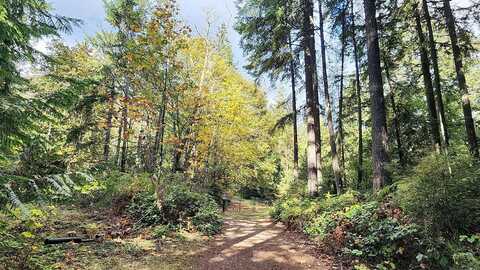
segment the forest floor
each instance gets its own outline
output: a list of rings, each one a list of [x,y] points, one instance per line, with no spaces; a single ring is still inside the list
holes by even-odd
[[[220,270],[224,269],[233,270],[267,270],[340,269],[335,266],[334,259],[318,251],[312,243],[299,233],[288,231],[282,224],[273,222],[268,216],[268,206],[248,201],[238,201],[225,214],[225,226],[221,234],[210,238],[201,236],[195,233],[181,232],[165,239],[152,239],[150,230],[142,230],[131,232],[132,225],[123,217],[111,216],[95,211],[80,211],[74,208],[61,209],[58,222],[52,232],[62,235],[67,233],[72,228],[83,233],[107,232],[117,236],[95,243],[57,245],[55,251],[64,254],[64,258],[54,266],[60,269],[124,269],[147,270],[153,269],[168,270]]]

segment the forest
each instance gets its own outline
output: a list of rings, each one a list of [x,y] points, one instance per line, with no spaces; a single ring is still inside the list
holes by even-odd
[[[480,1],[471,0],[224,0],[235,3],[233,26],[206,18],[205,30],[186,22],[179,4],[195,0],[102,0],[108,27],[71,45],[64,37],[83,27],[85,21],[59,13],[48,0],[0,0],[0,270],[21,269],[233,269],[251,270],[352,269],[360,270],[427,269],[480,270],[480,89]],[[232,44],[231,32],[239,36],[239,44]],[[39,40],[49,45],[43,51],[37,47]]]

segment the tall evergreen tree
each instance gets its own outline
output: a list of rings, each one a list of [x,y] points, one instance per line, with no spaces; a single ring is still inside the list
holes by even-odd
[[[330,97],[328,79],[327,68],[327,64],[325,42],[324,28],[323,23],[324,23],[322,7],[322,0],[319,0],[319,21],[320,41],[320,45],[322,60],[322,74],[326,113],[327,117],[327,125],[329,132],[329,139],[331,151],[332,159],[332,168],[334,173],[335,183],[337,194],[340,194],[342,191],[342,175],[338,153],[337,146],[336,138],[336,134],[333,121],[332,108],[332,102]]]
[[[45,55],[33,47],[33,41],[49,37],[58,37],[61,32],[70,32],[74,26],[78,26],[81,21],[63,16],[53,14],[46,0],[5,0],[0,2],[0,118],[0,155],[9,151],[13,145],[17,146],[22,145],[32,139],[28,131],[33,127],[33,115],[40,116],[45,110],[44,101],[30,98],[26,99],[17,93],[18,85],[29,83],[20,75],[19,62],[34,62],[41,58],[45,59]]]
[[[351,26],[351,32],[353,49],[353,53],[355,69],[355,80],[354,87],[356,91],[357,100],[357,126],[358,134],[357,157],[357,185],[359,186],[363,181],[363,129],[362,106],[362,96],[361,98],[362,91],[360,77],[360,70],[359,57],[356,26],[355,22],[356,18],[354,10],[354,1],[350,0]]]
[[[309,195],[314,196],[317,191],[317,184],[318,178],[317,167],[319,162],[317,152],[319,149],[319,139],[316,133],[319,133],[319,125],[316,124],[316,116],[318,120],[318,85],[316,82],[316,61],[315,38],[315,34],[313,16],[313,9],[314,7],[313,0],[303,0],[303,26],[302,30],[305,68],[305,86],[307,110],[307,174],[307,186]]]
[[[422,8],[423,16],[425,20],[427,28],[428,34],[428,45],[432,64],[433,70],[434,79],[435,97],[436,105],[442,138],[444,146],[448,146],[449,142],[449,137],[444,105],[443,96],[441,88],[441,81],[439,65],[438,60],[438,54],[434,34],[433,29],[432,22],[429,10],[427,0],[422,0]]]
[[[276,126],[280,127],[287,123],[292,123],[293,129],[293,157],[294,177],[298,177],[298,161],[299,157],[298,150],[297,107],[297,97],[296,76],[298,72],[298,56],[301,45],[297,43],[299,38],[297,34],[300,22],[297,15],[300,9],[296,1],[286,0],[281,1],[244,1],[240,3],[242,7],[239,11],[239,16],[236,28],[242,36],[241,45],[243,49],[247,52],[250,62],[246,67],[256,78],[263,75],[268,75],[272,81],[290,79],[291,91],[292,111],[280,119]],[[259,14],[252,18],[251,14]]]
[[[388,138],[386,124],[386,114],[384,96],[380,59],[380,52],[378,35],[375,0],[364,0],[366,34],[368,51],[368,62],[369,84],[371,100],[372,130],[372,151],[373,173],[373,187],[374,191],[378,191],[387,181],[387,174],[385,166],[388,162],[387,147],[388,149]]]
[[[443,0],[443,8],[446,26],[447,28],[451,46],[457,79],[458,86],[462,97],[462,104],[465,126],[469,148],[470,151],[474,157],[480,157],[474,122],[473,119],[472,112],[468,90],[466,82],[462,57],[458,41],[455,19],[450,4],[450,0]]]
[[[417,6],[414,4],[413,11],[415,22],[415,27],[419,44],[421,66],[424,83],[427,106],[429,115],[430,129],[432,140],[433,145],[435,150],[439,153],[441,144],[440,131],[436,105],[433,87],[430,70],[430,63],[428,57],[427,46],[423,32],[420,14]]]

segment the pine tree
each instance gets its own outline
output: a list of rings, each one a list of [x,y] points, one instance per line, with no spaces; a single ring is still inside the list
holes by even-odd
[[[384,96],[380,59],[380,50],[379,46],[377,25],[375,0],[364,0],[365,18],[366,32],[368,52],[368,62],[369,84],[371,100],[372,130],[372,150],[373,172],[373,190],[377,191],[387,182],[387,174],[385,166],[388,163],[387,148],[388,139],[386,125],[386,114]]]

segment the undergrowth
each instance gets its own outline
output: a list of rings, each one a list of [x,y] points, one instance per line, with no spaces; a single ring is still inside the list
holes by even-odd
[[[127,174],[114,171],[96,174],[76,173],[58,175],[41,178],[35,181],[36,187],[26,178],[13,185],[7,185],[1,194],[0,201],[3,205],[0,212],[0,269],[56,269],[58,261],[66,261],[66,256],[70,256],[63,245],[43,245],[44,237],[55,235],[56,225],[68,220],[59,221],[57,213],[60,206],[73,207],[81,212],[99,208],[101,212],[123,219],[126,214],[125,226],[132,226],[132,228],[124,228],[115,233],[127,233],[132,234],[145,232],[158,241],[171,237],[178,238],[179,231],[188,231],[210,236],[219,232],[223,224],[223,219],[216,202],[208,192],[202,192],[183,184],[177,179],[168,179],[169,175],[164,176],[165,195],[159,203],[150,174]],[[118,252],[142,257],[143,250],[128,242],[115,248]],[[87,225],[95,226],[95,231],[99,231],[95,222]],[[30,199],[25,193],[35,194]],[[113,225],[104,224],[105,229]],[[106,245],[112,241],[106,241],[101,246]],[[63,231],[57,236],[65,236]],[[113,234],[107,237],[118,237]]]
[[[480,237],[478,224],[480,224],[480,171],[475,162],[464,155],[450,157],[448,161],[442,156],[433,155],[424,159],[410,172],[376,194],[361,194],[352,190],[338,196],[327,195],[323,198],[310,198],[295,194],[287,194],[275,202],[271,214],[273,218],[286,224],[293,229],[300,230],[320,244],[325,246],[358,269],[480,269]],[[450,164],[450,168],[444,164]]]

